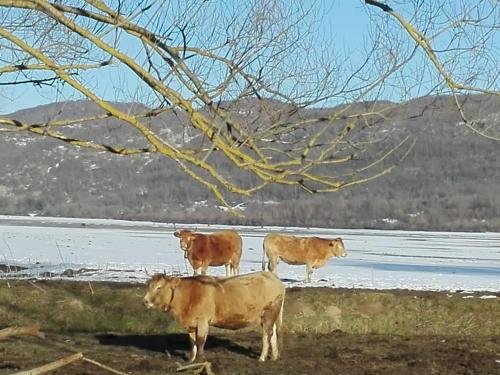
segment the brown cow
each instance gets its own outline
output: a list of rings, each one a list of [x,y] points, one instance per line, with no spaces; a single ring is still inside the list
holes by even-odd
[[[193,268],[194,275],[198,274],[198,269],[201,268],[201,273],[205,275],[209,266],[219,266],[224,265],[226,270],[226,276],[239,274],[239,266],[242,250],[242,240],[240,236],[237,232],[231,230],[221,231],[210,234],[204,234],[198,233],[188,230],[175,231],[174,236],[180,238],[180,248],[185,251],[184,257],[188,259]]]
[[[281,258],[286,264],[299,265],[306,265],[306,278],[307,282],[311,282],[311,275],[314,269],[324,266],[331,256],[344,257],[347,255],[342,239],[340,237],[335,239],[327,239],[316,237],[299,237],[277,234],[269,234],[264,238],[263,245],[262,270],[265,270],[265,255],[269,259],[268,266],[269,270],[275,272],[278,263]]]
[[[197,276],[180,278],[157,274],[148,281],[148,291],[143,301],[147,307],[171,313],[177,322],[188,331],[191,345],[190,363],[196,359],[197,353],[203,355],[205,343],[210,326],[235,330],[254,324],[260,324],[263,329],[263,346],[259,360],[265,362],[271,345],[271,360],[279,358],[278,343],[278,337],[281,333],[282,316],[285,293],[284,286],[277,276],[270,272],[265,271],[226,278],[219,278],[201,275]]]

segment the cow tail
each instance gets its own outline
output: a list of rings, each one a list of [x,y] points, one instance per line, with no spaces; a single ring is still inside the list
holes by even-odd
[[[283,315],[285,296],[285,292],[281,297],[281,304],[279,313],[278,317],[275,322],[277,339],[279,347],[281,348],[283,344],[283,339],[282,335],[283,329]]]
[[[265,271],[266,267],[265,266],[266,250],[265,243],[266,240],[264,239],[263,243],[263,247],[262,262],[262,271]]]

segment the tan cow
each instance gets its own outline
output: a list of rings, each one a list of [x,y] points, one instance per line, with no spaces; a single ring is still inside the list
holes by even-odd
[[[299,237],[277,234],[269,234],[264,238],[263,245],[262,270],[265,270],[265,255],[268,259],[268,270],[275,272],[280,259],[288,264],[297,265],[306,265],[306,278],[307,282],[311,282],[311,275],[314,269],[319,268],[325,265],[329,258],[334,256],[339,257],[345,257],[347,254],[341,237],[334,239],[327,239],[316,237]]]
[[[240,236],[237,232],[231,230],[221,231],[210,234],[204,234],[198,233],[188,230],[175,231],[174,236],[180,238],[180,248],[185,251],[184,257],[188,259],[192,267],[195,276],[201,267],[201,274],[206,274],[208,266],[219,266],[224,265],[226,270],[226,276],[239,274],[239,266],[242,250],[242,240]]]
[[[156,274],[148,282],[148,290],[143,302],[147,307],[171,313],[177,322],[188,331],[191,345],[190,363],[196,359],[197,354],[203,355],[205,343],[210,326],[229,329],[239,329],[254,324],[259,324],[263,327],[262,350],[259,360],[265,362],[271,345],[271,360],[279,358],[278,337],[281,333],[282,317],[285,292],[284,286],[277,276],[270,272],[264,271],[227,278],[218,278],[204,275],[180,278],[176,277],[169,277],[163,274]]]

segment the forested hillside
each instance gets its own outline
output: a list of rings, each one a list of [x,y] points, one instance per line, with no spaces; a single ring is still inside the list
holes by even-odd
[[[426,97],[407,102],[391,110],[385,120],[377,119],[376,132],[383,138],[387,134],[396,135],[396,140],[407,134],[416,142],[408,156],[387,176],[330,194],[311,194],[301,189],[284,186],[269,186],[250,197],[231,196],[231,203],[244,213],[244,218],[232,216],[219,206],[208,191],[178,169],[174,163],[151,154],[125,157],[103,152],[98,153],[25,133],[0,133],[0,214],[108,218],[195,223],[226,223],[260,225],[285,225],[346,228],[379,228],[468,231],[500,231],[500,142],[487,139],[469,131],[460,121],[456,113],[450,110],[451,99],[447,97]],[[65,102],[17,112],[12,116],[25,122],[41,124],[53,118],[80,118],[97,112],[96,108],[88,102]],[[113,144],[118,140],[126,140],[135,145],[134,131],[115,120],[108,119],[79,126],[75,131]],[[478,95],[466,98],[464,109],[482,119],[484,127],[500,123],[500,102],[498,98]],[[160,132],[173,132],[178,142],[194,142],[188,126],[178,126],[179,120],[175,113],[158,116],[150,125]],[[218,166],[234,179],[242,178],[221,159]],[[312,109],[304,111],[329,113],[333,109]],[[139,109],[132,104],[119,104],[131,111]],[[242,103],[243,109],[256,103]],[[359,103],[361,107],[378,103]]]

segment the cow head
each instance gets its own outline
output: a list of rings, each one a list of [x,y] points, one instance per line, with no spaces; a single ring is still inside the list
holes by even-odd
[[[347,253],[344,246],[343,240],[339,237],[335,239],[329,242],[329,248],[332,255],[333,256],[339,257],[343,257],[347,256]]]
[[[180,246],[182,250],[187,251],[189,251],[188,250],[195,239],[195,234],[193,231],[187,230],[179,230],[181,231],[176,231],[173,236],[180,238]]]
[[[162,311],[169,311],[171,302],[172,302],[175,290],[180,281],[180,279],[176,277],[170,277],[163,274],[155,274],[147,283],[147,287],[148,289],[143,301],[146,307],[150,309],[153,308]]]

